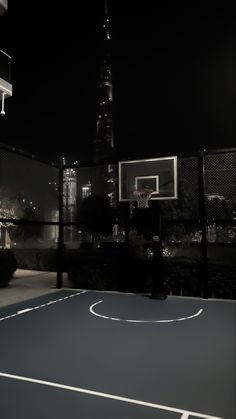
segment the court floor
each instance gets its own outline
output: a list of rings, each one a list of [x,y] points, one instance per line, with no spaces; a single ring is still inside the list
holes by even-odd
[[[0,419],[112,419],[185,419],[189,418],[218,419],[235,419],[236,369],[236,302],[171,296],[163,301],[150,299],[144,295],[64,289],[41,297],[0,308]]]

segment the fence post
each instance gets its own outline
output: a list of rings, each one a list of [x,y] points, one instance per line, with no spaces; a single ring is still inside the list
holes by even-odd
[[[130,229],[130,202],[128,201],[129,202],[124,202],[122,203],[124,218],[125,241],[125,257],[124,264],[125,268],[124,275],[124,281],[122,284],[122,288],[125,292],[129,292],[130,282],[129,280],[130,276],[130,268],[131,264],[130,257],[130,241],[129,237]]]
[[[149,206],[151,210],[151,214],[150,215],[152,219],[152,242],[153,256],[151,265],[152,287],[152,292],[150,296],[151,299],[155,299],[166,300],[167,296],[164,290],[164,275],[163,268],[164,270],[163,249],[162,221],[162,212],[160,208],[158,203],[154,201],[150,201],[150,205]]]
[[[206,192],[205,189],[205,150],[199,151],[198,158],[199,163],[198,167],[199,179],[199,206],[200,224],[200,228],[202,233],[201,240],[201,244],[202,256],[200,268],[200,280],[201,294],[203,298],[208,298],[208,275],[207,252],[207,227],[206,229],[207,221],[205,199]]]
[[[58,189],[59,193],[58,202],[59,217],[58,236],[57,258],[57,288],[62,288],[63,286],[63,271],[64,249],[64,236],[63,215],[63,169],[61,166],[59,169],[59,185]]]

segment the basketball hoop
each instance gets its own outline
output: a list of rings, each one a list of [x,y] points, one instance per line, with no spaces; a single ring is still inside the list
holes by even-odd
[[[152,189],[144,188],[146,189],[141,189],[133,191],[134,198],[137,202],[137,207],[140,208],[148,208],[148,202],[150,199],[153,191]]]

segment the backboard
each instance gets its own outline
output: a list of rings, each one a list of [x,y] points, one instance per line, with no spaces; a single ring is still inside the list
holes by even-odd
[[[177,157],[175,156],[168,157],[147,159],[125,161],[121,161],[118,163],[119,173],[119,201],[130,201],[135,199],[134,191],[148,189],[153,191],[149,199],[156,200],[177,199]]]

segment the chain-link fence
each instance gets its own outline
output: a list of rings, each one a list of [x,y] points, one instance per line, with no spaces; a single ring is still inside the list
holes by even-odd
[[[77,164],[60,168],[2,144],[0,148],[0,251],[8,250],[12,252],[20,268],[58,271],[57,286],[62,287],[62,271],[68,272],[72,286],[91,288],[129,290],[147,292],[151,290],[150,268],[153,256],[153,235],[149,228],[136,232],[132,227],[132,206],[127,202],[119,202],[119,184],[118,163],[82,167]],[[162,212],[162,235],[164,266],[164,279],[167,292],[171,294],[202,295],[204,287],[208,282],[210,296],[235,297],[236,201],[236,149],[229,150],[203,151],[190,155],[177,155],[178,181],[178,199],[174,200],[159,201],[159,207]]]
[[[50,271],[50,270],[57,271],[57,260],[59,208],[58,209],[59,197],[58,185],[59,173],[59,169],[55,165],[41,161],[33,156],[2,144],[0,146],[0,254],[6,258],[10,255],[12,262],[14,259],[14,266],[24,269],[32,269]],[[11,279],[6,272],[7,266],[1,265],[0,269],[2,278],[4,277],[3,286],[6,281]]]
[[[166,287],[169,293],[202,295],[204,287],[208,281],[210,296],[235,296],[235,284],[236,208],[236,150],[205,151],[193,154],[178,156],[178,200],[160,201],[162,213],[162,226],[163,252],[165,263],[165,277]],[[151,282],[148,278],[153,246],[151,232],[135,234],[132,228],[132,212],[131,205],[118,201],[118,164],[83,167],[64,167],[64,205],[64,234],[66,249],[74,249],[74,258],[78,261],[78,253],[83,259],[80,264],[80,274],[75,274],[73,266],[76,262],[70,263],[71,276],[76,284],[85,284],[79,280],[86,275],[87,286],[105,288],[127,288],[140,291],[150,290]],[[107,200],[113,212],[109,229],[103,222],[104,219],[110,219],[98,198],[100,196]],[[106,275],[98,275],[102,264]],[[94,254],[94,266],[91,267],[92,254]],[[114,258],[117,251],[117,264]]]

